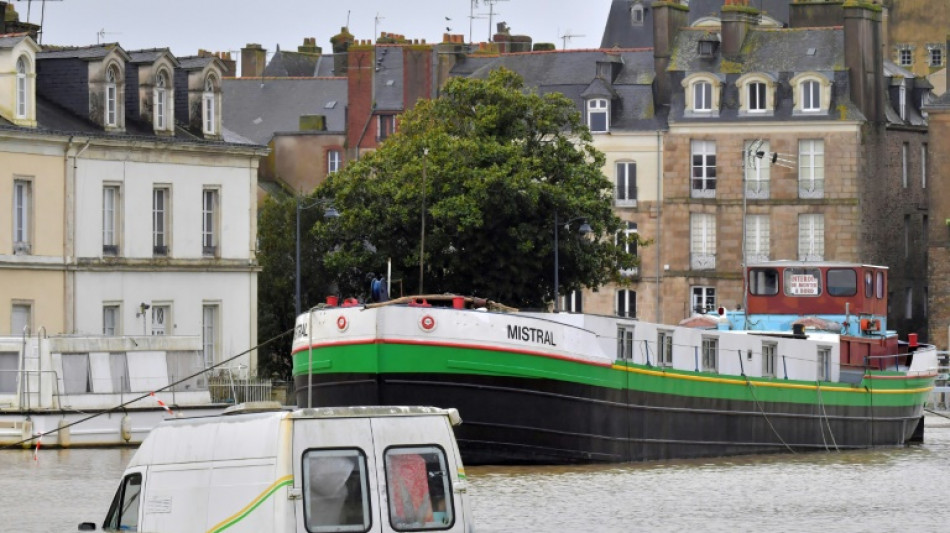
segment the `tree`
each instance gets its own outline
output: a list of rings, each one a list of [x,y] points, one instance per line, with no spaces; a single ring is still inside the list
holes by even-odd
[[[385,271],[387,260],[392,260],[393,277],[403,281],[403,291],[414,294],[422,284],[425,293],[451,292],[485,297],[520,307],[542,307],[553,300],[555,213],[559,221],[560,294],[618,279],[618,269],[634,267],[637,259],[622,250],[621,221],[611,210],[612,184],[601,172],[605,157],[592,146],[592,139],[572,101],[560,94],[541,95],[527,90],[518,74],[502,69],[492,72],[487,79],[453,78],[436,99],[420,101],[401,117],[399,130],[377,149],[333,175],[314,193],[332,200],[341,217],[314,226],[313,232],[325,253],[324,264],[346,295],[367,294],[369,277]],[[425,219],[423,284],[418,281],[423,202]],[[593,228],[593,235],[582,239],[576,234],[581,216]]]

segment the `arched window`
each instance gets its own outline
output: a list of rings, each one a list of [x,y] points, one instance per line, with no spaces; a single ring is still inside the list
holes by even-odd
[[[812,80],[806,80],[801,84],[802,98],[802,111],[819,111],[821,108],[820,85],[818,81]]]
[[[117,90],[117,82],[118,76],[116,67],[112,66],[107,69],[106,82],[106,126],[117,126],[117,107],[118,103]]]
[[[215,96],[215,89],[214,78],[210,76],[206,79],[202,101],[203,103],[203,133],[212,135],[216,133]]]
[[[694,101],[693,110],[699,112],[712,110],[712,87],[710,83],[702,81],[693,85],[693,93]]]
[[[27,116],[28,102],[27,77],[27,68],[25,59],[21,57],[17,60],[16,67],[16,118],[24,118]]]
[[[155,96],[155,107],[154,111],[155,115],[155,129],[160,130],[165,130],[167,122],[167,75],[163,70],[159,75],[156,81]]]

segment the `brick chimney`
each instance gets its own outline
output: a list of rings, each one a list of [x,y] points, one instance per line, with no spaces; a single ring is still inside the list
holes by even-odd
[[[261,77],[266,65],[266,51],[260,44],[254,43],[248,43],[245,47],[241,49],[241,77]]]
[[[851,98],[870,122],[879,123],[885,121],[884,101],[885,97],[883,67],[882,47],[881,10],[880,6],[855,2],[846,2],[843,6],[845,65],[848,69]]]
[[[844,22],[842,7],[844,0],[794,0],[789,6],[789,27],[794,28],[843,26]]]
[[[347,53],[343,54],[336,51],[336,43],[334,43],[335,65],[338,57],[342,56],[342,60],[348,62],[348,66],[344,70],[348,83],[348,98],[346,118],[347,125],[346,130],[348,151],[347,160],[357,160],[361,149],[375,148],[375,121],[373,121],[373,95],[375,48],[371,42],[359,43],[352,42],[352,46],[347,45]],[[336,75],[341,75],[338,69]]]
[[[653,3],[654,45],[654,52],[656,79],[657,105],[669,105],[672,89],[668,68],[670,64],[673,43],[679,30],[688,25],[689,7],[672,1],[662,1]]]
[[[759,14],[757,10],[748,6],[748,0],[726,0],[721,12],[721,50],[724,58],[733,58],[738,56],[748,31],[754,24]]]
[[[342,27],[340,33],[334,36],[330,39],[334,56],[334,74],[337,76],[343,76],[347,74],[348,59],[347,54],[349,48],[355,41],[354,36],[350,34],[347,27]]]
[[[305,37],[303,44],[304,45],[298,46],[298,53],[304,53],[315,54],[317,55],[322,54],[322,48],[317,46],[315,38],[311,37]]]

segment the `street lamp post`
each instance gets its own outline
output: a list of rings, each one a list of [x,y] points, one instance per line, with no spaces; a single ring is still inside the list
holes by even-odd
[[[302,205],[299,194],[296,198],[296,220],[295,243],[295,317],[301,315],[301,297],[300,250],[301,246],[300,237],[301,211],[320,205],[329,205],[330,199],[318,199],[308,205]],[[335,218],[340,215],[332,206],[325,209],[324,217]]]
[[[559,293],[559,248],[558,241],[559,225],[557,212],[555,209],[554,214],[554,313],[560,312]],[[565,227],[569,227],[571,223],[582,219],[584,222],[579,229],[579,234],[586,235],[592,232],[592,229],[586,221],[586,217],[576,217],[569,220],[565,223]]]

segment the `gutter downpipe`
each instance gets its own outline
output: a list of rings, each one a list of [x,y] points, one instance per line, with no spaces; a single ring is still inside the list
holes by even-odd
[[[64,245],[66,254],[64,258],[66,269],[63,276],[67,279],[75,274],[69,272],[69,263],[75,260],[75,225],[74,221],[75,213],[70,207],[71,192],[74,194],[78,171],[78,159],[91,145],[92,140],[88,138],[82,148],[73,156],[72,173],[68,172],[69,168],[67,163],[67,174],[64,185],[65,190],[64,199],[64,219],[65,229],[64,234],[65,240]],[[70,299],[68,322],[63,329],[75,333],[76,304],[74,295]],[[74,283],[66,282],[71,289],[67,290],[66,296],[75,291]],[[72,136],[68,144],[66,155],[68,159],[68,152],[72,145]]]
[[[655,319],[657,323],[662,323],[661,304],[662,306],[661,289],[662,266],[661,262],[662,220],[662,210],[663,196],[661,192],[662,179],[661,160],[661,130],[656,130],[657,150],[656,192],[657,194],[657,230],[656,235],[657,239],[656,248],[656,317]]]

